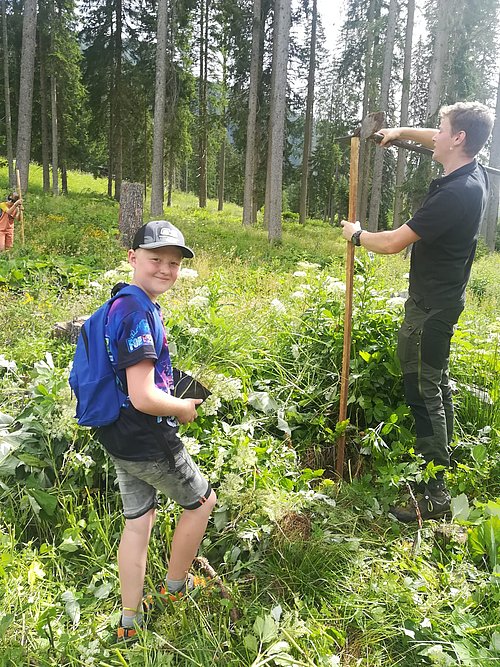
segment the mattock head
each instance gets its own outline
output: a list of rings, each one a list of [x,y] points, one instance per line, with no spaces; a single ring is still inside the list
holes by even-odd
[[[363,119],[360,130],[360,137],[362,140],[369,139],[373,135],[379,131],[384,126],[385,122],[385,113],[381,111],[375,112],[369,114]]]

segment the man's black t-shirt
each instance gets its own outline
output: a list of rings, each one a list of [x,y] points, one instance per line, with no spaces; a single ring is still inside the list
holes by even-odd
[[[412,247],[409,292],[413,298],[427,308],[448,308],[463,304],[465,299],[465,290],[469,277],[478,239],[481,220],[485,209],[488,193],[488,177],[483,167],[474,160],[444,177],[433,180],[430,185],[428,195],[421,206],[407,224],[420,238]]]

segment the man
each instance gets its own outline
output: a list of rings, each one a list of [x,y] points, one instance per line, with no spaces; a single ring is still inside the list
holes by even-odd
[[[0,252],[13,248],[14,234],[14,221],[20,218],[22,207],[22,200],[16,192],[12,192],[8,197],[6,202],[0,202]]]
[[[435,478],[429,480],[418,503],[422,519],[439,518],[450,510],[450,495],[444,483],[444,470],[450,466],[449,447],[453,433],[453,404],[448,372],[450,341],[458,318],[464,307],[465,290],[476,248],[480,225],[488,197],[488,178],[484,168],[474,159],[491,134],[494,118],[489,109],[482,104],[471,102],[443,107],[440,112],[440,126],[438,130],[425,128],[403,128],[383,129],[381,145],[388,146],[396,139],[415,141],[434,150],[433,159],[444,167],[444,175],[432,181],[423,204],[406,224],[397,229],[373,233],[362,230],[359,223],[342,222],[344,238],[373,252],[385,254],[398,253],[412,243],[409,289],[409,297],[405,305],[405,318],[398,337],[398,354],[403,372],[405,396],[415,418],[416,438],[415,450],[427,461],[441,467]],[[395,507],[390,511],[399,521],[410,522],[417,518],[416,507]]]

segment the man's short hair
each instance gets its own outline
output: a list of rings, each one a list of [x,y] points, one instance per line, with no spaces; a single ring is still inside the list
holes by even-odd
[[[439,114],[440,118],[446,118],[449,120],[453,135],[461,131],[465,132],[464,152],[467,156],[474,157],[486,143],[492,130],[493,125],[495,118],[491,110],[486,106],[477,102],[458,102],[452,105],[441,107]]]

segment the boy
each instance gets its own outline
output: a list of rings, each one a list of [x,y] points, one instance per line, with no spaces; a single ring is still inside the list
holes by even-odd
[[[121,409],[118,421],[96,430],[97,438],[108,452],[115,466],[122,499],[125,524],[118,552],[118,561],[122,602],[122,614],[117,633],[119,640],[133,637],[142,623],[143,607],[148,607],[142,601],[148,545],[155,518],[156,492],[160,491],[180,504],[184,509],[174,533],[166,583],[159,590],[174,599],[189,592],[198,582],[188,571],[197,552],[216,501],[215,493],[187,452],[177,434],[178,423],[187,423],[196,419],[196,407],[202,400],[177,398],[172,395],[173,375],[167,342],[157,298],[173,286],[177,278],[183,257],[194,258],[194,252],[185,245],[182,233],[171,223],[164,221],[152,221],[140,228],[128,253],[128,260],[134,270],[132,284],[140,288],[148,298],[146,302],[128,294],[112,304],[105,330],[106,342],[113,367],[124,386],[128,399]],[[161,351],[158,355],[154,343],[160,335]]]
[[[12,192],[8,197],[6,202],[0,202],[0,251],[4,251],[13,247],[14,229],[14,223],[16,219],[19,219],[22,208],[22,201],[17,192]]]

